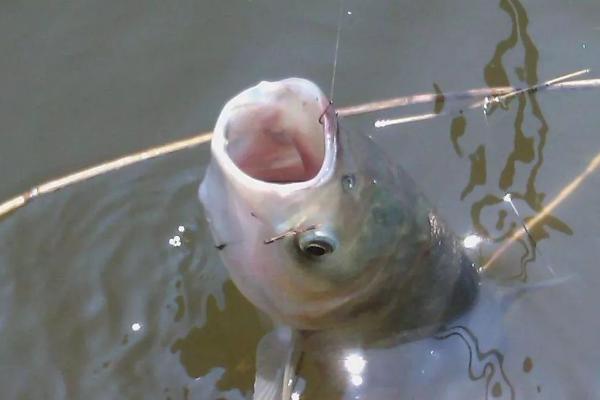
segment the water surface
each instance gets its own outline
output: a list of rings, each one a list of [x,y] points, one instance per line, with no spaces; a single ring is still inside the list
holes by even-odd
[[[234,289],[212,246],[195,192],[209,158],[206,146],[103,176],[40,199],[0,222],[0,393],[2,398],[148,398],[181,399],[244,398],[252,386],[256,343],[271,326]],[[312,79],[329,91],[339,3],[254,1],[188,2],[151,5],[142,2],[6,3],[0,6],[3,97],[0,106],[3,135],[0,147],[1,199],[48,179],[109,158],[211,128],[223,101],[258,81],[296,75]],[[362,383],[340,393],[319,381],[309,358],[301,374],[306,384],[306,398],[322,398],[329,389],[338,396],[441,398],[595,398],[598,391],[597,311],[600,177],[596,172],[531,232],[538,249],[526,239],[516,244],[488,275],[494,278],[475,310],[452,324],[436,338],[409,344],[386,352],[364,354],[370,363]],[[600,69],[600,4],[594,0],[567,4],[557,1],[444,2],[362,2],[345,0],[335,92],[336,103],[344,105],[428,91],[436,85],[444,91],[508,84],[523,87],[583,68]],[[480,109],[469,111],[460,103],[445,102],[449,115],[424,122],[374,129],[374,119],[430,111],[433,104],[350,119],[346,126],[368,132],[413,177],[459,235],[488,234],[493,249],[525,219],[534,217],[600,152],[598,91],[542,92],[515,98],[486,117]],[[503,291],[494,286],[497,282],[524,290]],[[509,192],[519,215],[502,198]]]

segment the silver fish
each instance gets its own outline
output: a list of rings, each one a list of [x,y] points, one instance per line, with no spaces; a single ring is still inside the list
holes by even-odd
[[[211,145],[212,158],[198,191],[215,243],[234,283],[247,298],[277,323],[290,327],[308,342],[336,344],[341,340],[362,346],[421,337],[468,309],[477,297],[479,281],[476,269],[464,252],[460,243],[441,220],[407,174],[388,160],[382,150],[364,134],[343,130],[332,104],[315,84],[303,79],[291,78],[276,82],[263,82],[240,93],[225,105],[217,121]],[[289,354],[286,362],[293,362],[294,356]]]

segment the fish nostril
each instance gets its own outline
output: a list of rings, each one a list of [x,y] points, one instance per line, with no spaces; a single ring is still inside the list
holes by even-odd
[[[336,241],[333,235],[327,232],[320,230],[311,230],[299,235],[297,243],[300,250],[306,255],[314,257],[319,257],[333,253],[336,247]]]
[[[346,174],[342,176],[341,181],[344,192],[349,192],[353,190],[355,188],[356,184],[356,179],[354,174]]]

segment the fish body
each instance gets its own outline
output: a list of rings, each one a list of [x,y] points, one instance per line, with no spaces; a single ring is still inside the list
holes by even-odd
[[[382,150],[363,133],[344,130],[329,100],[315,84],[303,79],[291,78],[276,82],[263,82],[240,93],[225,105],[216,123],[211,146],[211,160],[199,189],[199,193],[215,243],[234,283],[247,298],[275,321],[311,336],[338,338],[342,335],[362,344],[375,342],[406,333],[432,329],[467,310],[477,297],[479,279],[473,264],[464,253],[460,243],[437,215],[408,174],[388,160]]]

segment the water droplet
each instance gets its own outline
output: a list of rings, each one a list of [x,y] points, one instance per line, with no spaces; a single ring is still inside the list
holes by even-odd
[[[497,382],[493,385],[492,392],[492,396],[494,397],[498,397],[502,396],[502,388],[499,382]]]
[[[532,370],[533,366],[533,362],[531,358],[530,357],[526,357],[524,360],[523,365],[523,371],[527,373],[528,373]]]

